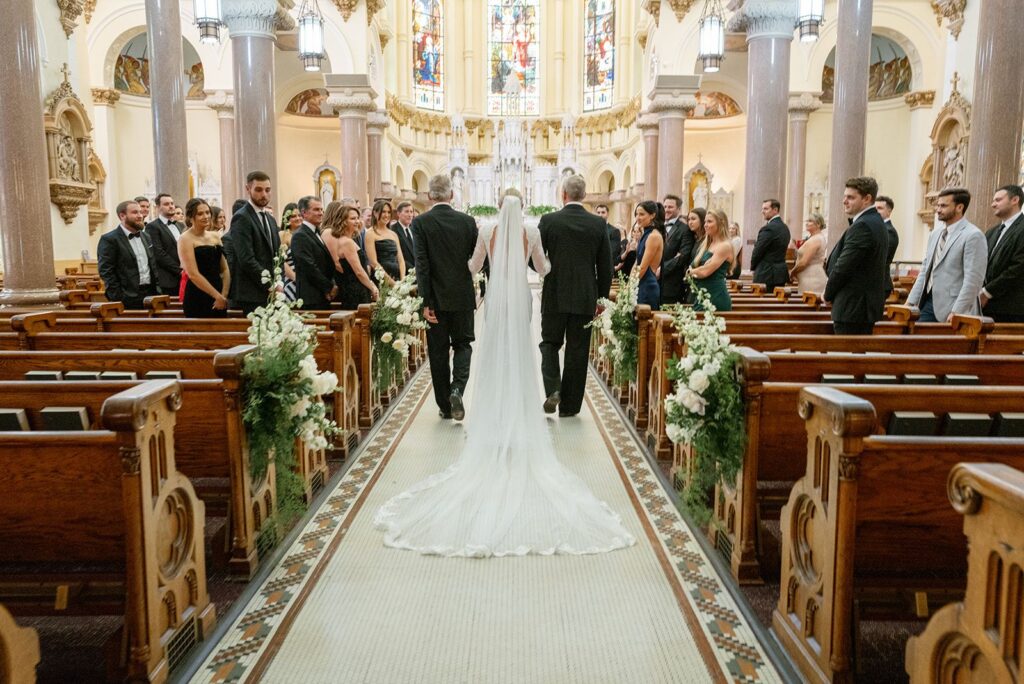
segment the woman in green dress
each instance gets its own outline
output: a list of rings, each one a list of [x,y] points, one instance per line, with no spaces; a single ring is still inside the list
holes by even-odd
[[[736,259],[733,248],[727,234],[728,220],[724,212],[717,210],[708,210],[705,219],[705,237],[696,251],[693,264],[687,273],[694,278],[695,287],[706,291],[716,311],[731,311],[731,300],[726,283],[726,277]],[[703,310],[698,300],[694,305],[695,310]]]

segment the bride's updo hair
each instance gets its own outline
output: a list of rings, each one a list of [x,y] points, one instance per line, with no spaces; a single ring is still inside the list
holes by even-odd
[[[519,199],[521,206],[523,203],[523,197],[521,193],[518,189],[514,188],[509,188],[504,191],[499,201],[499,206],[503,203],[505,198],[510,196],[515,197]]]

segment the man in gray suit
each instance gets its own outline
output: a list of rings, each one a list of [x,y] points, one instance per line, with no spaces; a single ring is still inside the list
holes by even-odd
[[[950,320],[953,314],[981,314],[979,296],[983,284],[988,257],[988,246],[984,234],[963,217],[971,201],[971,194],[965,189],[953,188],[941,191],[936,199],[936,217],[946,225],[932,231],[922,269],[907,300],[908,305],[920,307],[920,322],[942,322]]]

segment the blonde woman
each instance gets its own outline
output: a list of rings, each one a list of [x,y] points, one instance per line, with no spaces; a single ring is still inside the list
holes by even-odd
[[[708,209],[704,225],[705,235],[695,252],[693,263],[688,272],[694,279],[695,286],[707,292],[716,311],[731,311],[731,299],[726,284],[726,276],[736,259],[731,241],[728,236],[728,220],[723,211]],[[701,310],[700,303],[695,303],[694,310]]]
[[[364,243],[367,258],[371,269],[371,273],[375,273],[378,268],[382,268],[391,282],[405,278],[406,267],[397,234],[389,227],[393,211],[390,203],[385,200],[377,200],[372,209],[372,227],[365,232]]]
[[[790,273],[791,280],[795,278],[801,292],[808,291],[818,293],[823,292],[828,278],[824,266],[826,246],[825,229],[825,222],[821,214],[813,213],[805,223],[805,228],[809,234],[809,238],[803,242],[798,251],[797,260]]]
[[[353,206],[334,201],[328,205],[321,225],[322,237],[334,260],[336,270],[334,280],[338,290],[337,300],[341,303],[341,309],[354,310],[361,304],[377,300],[379,294],[377,286],[372,282],[368,274],[366,258],[356,241],[356,236],[363,226],[359,211]]]

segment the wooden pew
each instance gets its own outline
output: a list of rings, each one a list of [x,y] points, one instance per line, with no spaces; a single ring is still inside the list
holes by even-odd
[[[39,639],[36,630],[18,625],[4,606],[0,604],[0,682],[12,684],[33,684],[36,680],[36,667],[40,659]]]
[[[913,684],[954,680],[968,684],[1011,684],[1018,682],[1024,665],[1024,577],[1024,472],[999,464],[960,463],[949,474],[948,495],[954,509],[964,516],[963,530],[968,542],[968,581],[964,600],[944,607],[935,613],[922,634],[909,640],[906,649],[906,668]]]
[[[794,485],[780,521],[783,536],[781,594],[771,622],[774,632],[805,680],[813,682],[845,682],[854,680],[858,623],[862,619],[926,616],[930,602],[961,596],[965,587],[967,551],[960,517],[945,502],[946,480],[950,469],[962,460],[1001,463],[1019,468],[1024,466],[1024,439],[878,436],[879,429],[890,417],[876,406],[890,390],[866,391],[858,398],[832,387],[806,387],[800,394],[799,412],[806,422],[806,474]],[[924,408],[936,412],[967,410],[974,412],[1011,411],[1018,407],[1022,388],[985,388],[949,388],[932,394],[917,405],[903,401],[899,407],[909,410]]]
[[[175,467],[174,417],[182,398],[178,381],[149,381],[108,398],[101,411],[102,430],[82,432],[0,433],[0,453],[7,481],[15,484],[0,499],[0,598],[13,614],[119,614],[124,616],[124,637],[114,636],[119,641],[125,680],[165,682],[171,669],[194,643],[208,635],[216,615],[207,593],[203,530],[206,510],[190,483]]]
[[[739,371],[744,402],[747,437],[742,469],[735,483],[722,483],[715,492],[714,522],[709,529],[711,540],[729,561],[733,574],[742,583],[756,583],[776,569],[763,567],[766,541],[761,534],[760,521],[775,513],[788,496],[789,487],[804,473],[803,445],[805,428],[794,411],[802,387],[819,383],[828,375],[853,375],[855,383],[888,376],[901,383],[908,374],[936,376],[935,385],[946,376],[973,376],[981,386],[1024,385],[1024,356],[950,355],[868,355],[849,353],[810,355],[779,352],[763,353],[745,347],[740,349]],[[874,387],[886,387],[895,393],[888,402],[898,402],[902,394],[922,404],[933,391],[946,390],[949,386],[868,385],[832,383],[855,396]],[[683,445],[675,445],[674,469],[685,473],[689,468],[689,454]]]

